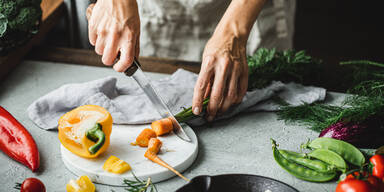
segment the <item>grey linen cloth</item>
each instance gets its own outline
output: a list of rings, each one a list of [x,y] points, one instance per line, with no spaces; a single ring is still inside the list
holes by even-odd
[[[83,83],[64,85],[40,98],[31,104],[27,110],[30,119],[37,125],[43,129],[49,130],[57,128],[58,120],[65,113],[79,106],[89,104],[98,105],[107,109],[111,114],[115,124],[145,124],[161,118],[154,108],[144,92],[134,83],[123,86],[117,86],[117,80],[114,76]],[[308,86],[308,87],[293,83],[285,84],[276,80],[268,86],[262,89],[258,89],[248,92],[241,103],[233,107],[222,115],[218,116],[215,120],[228,118],[244,111],[275,111],[279,109],[278,105],[268,99],[273,96],[277,95],[291,105],[299,105],[303,103],[311,103],[325,99],[326,90],[322,88]],[[197,79],[197,74],[184,70],[180,69],[167,78],[151,82],[161,95],[167,105],[174,114],[182,110],[182,107],[191,107],[194,85]],[[187,123],[193,126],[205,124],[205,120],[202,116]]]

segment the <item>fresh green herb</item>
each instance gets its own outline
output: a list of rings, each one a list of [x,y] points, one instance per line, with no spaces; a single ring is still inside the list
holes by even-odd
[[[297,106],[282,106],[280,111],[277,112],[279,120],[284,120],[289,123],[295,122],[305,126],[309,126],[313,130],[320,131],[337,121],[338,116],[343,109],[342,107],[335,106],[322,104],[318,103],[312,104],[305,104]]]
[[[249,56],[247,60],[249,68],[249,81],[248,90],[252,90],[256,88],[263,88],[269,85],[273,81],[279,81],[286,82],[293,81],[301,83],[306,82],[313,80],[316,76],[316,71],[318,72],[321,61],[313,58],[305,53],[305,51],[296,51],[292,50],[280,51],[276,51],[275,49],[271,49],[259,48],[253,56]]]
[[[344,100],[342,106],[335,106],[318,103],[310,104],[305,104],[298,106],[281,106],[282,110],[278,112],[279,119],[285,120],[287,122],[296,122],[308,126],[313,130],[320,131],[338,122],[355,123],[361,123],[375,116],[380,116],[384,115],[384,77],[380,74],[384,74],[384,70],[379,70],[376,68],[383,68],[384,64],[368,61],[350,61],[348,62],[343,62],[340,64],[351,66],[356,73],[352,77],[356,85],[350,88],[348,92],[356,95],[349,96]]]
[[[124,181],[124,185],[128,186],[124,188],[126,191],[131,192],[148,192],[146,191],[152,192],[156,192],[158,191],[155,185],[152,183],[151,178],[148,178],[147,181],[140,180],[140,179],[136,177],[136,176],[132,171],[132,174],[134,178],[134,180],[130,180],[126,179]]]
[[[196,117],[197,117],[197,116],[193,114],[192,109],[192,107],[188,107],[190,108],[184,108],[184,110],[175,115],[175,119],[176,118],[178,122],[186,122]],[[209,102],[209,98],[206,98],[203,102],[203,107],[202,111],[205,111],[207,107]]]

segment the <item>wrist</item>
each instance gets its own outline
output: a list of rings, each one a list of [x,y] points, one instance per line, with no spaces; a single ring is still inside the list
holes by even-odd
[[[249,36],[250,30],[234,20],[231,20],[227,21],[221,21],[218,26],[217,26],[213,35],[216,36],[225,37],[229,37],[232,39],[234,38],[238,40],[240,44],[241,44],[245,45],[247,41]]]
[[[251,30],[264,4],[265,0],[232,0],[231,4],[230,4],[215,30],[215,34],[218,33],[227,33],[239,39],[241,43],[246,43]]]

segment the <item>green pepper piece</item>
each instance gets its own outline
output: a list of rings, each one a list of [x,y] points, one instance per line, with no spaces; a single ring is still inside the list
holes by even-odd
[[[319,172],[300,165],[295,163],[288,160],[282,156],[277,148],[276,142],[272,139],[271,140],[272,144],[273,154],[275,160],[279,165],[281,167],[292,175],[300,179],[313,182],[325,182],[330,180],[334,178],[337,174],[336,172],[324,173]]]
[[[86,137],[90,140],[96,143],[90,147],[89,147],[88,151],[92,154],[94,154],[104,145],[105,139],[105,134],[102,130],[102,128],[101,124],[97,123],[96,123],[94,127],[86,131]]]

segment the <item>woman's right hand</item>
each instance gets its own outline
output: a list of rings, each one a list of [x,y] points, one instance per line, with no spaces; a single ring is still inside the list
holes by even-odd
[[[120,52],[120,57],[118,62],[113,67],[116,71],[121,72],[125,71],[132,63],[134,58],[139,56],[140,19],[139,17],[138,8],[136,0],[98,0],[95,4],[91,4],[88,8],[86,13],[88,21],[89,40],[92,45],[95,46],[95,50],[97,54],[102,55],[102,62],[106,65],[111,66],[114,62],[119,52]]]

